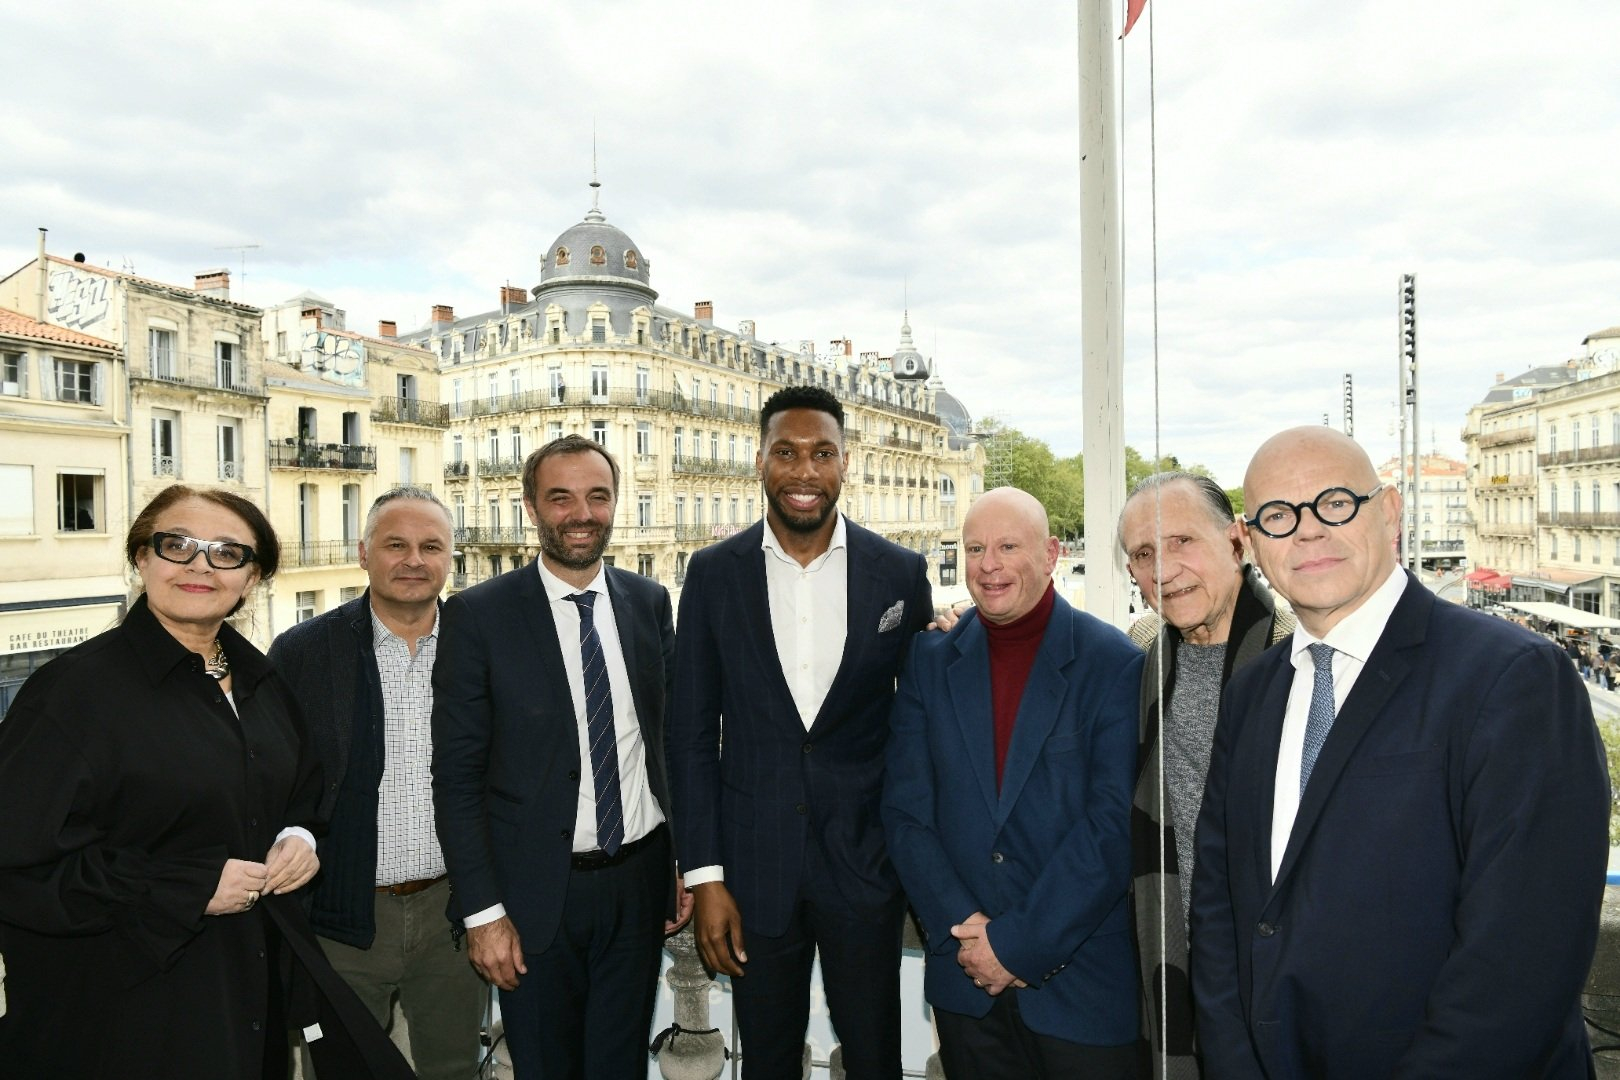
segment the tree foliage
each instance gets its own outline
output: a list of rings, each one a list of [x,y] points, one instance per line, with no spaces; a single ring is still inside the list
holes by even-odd
[[[1057,458],[1046,443],[991,418],[983,423],[986,464],[985,487],[1014,486],[1035,496],[1047,510],[1053,534],[1065,538],[1084,536],[1084,461],[1080,453],[1068,458]],[[1127,492],[1141,480],[1155,472],[1178,469],[1202,475],[1211,475],[1202,465],[1183,465],[1175,455],[1164,455],[1155,462],[1128,445],[1125,449],[1125,479]]]

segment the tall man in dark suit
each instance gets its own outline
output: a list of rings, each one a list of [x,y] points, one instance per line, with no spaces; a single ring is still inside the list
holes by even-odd
[[[1123,634],[1059,599],[1051,579],[1060,551],[1039,501],[1016,488],[986,492],[968,512],[963,528],[966,580],[976,606],[947,634],[916,638],[894,705],[882,809],[891,855],[927,934],[926,996],[934,1011],[945,1073],[954,1080],[1132,1080],[1136,1074],[1137,985],[1129,906],[1129,822],[1142,656]]]
[[[391,489],[374,500],[357,551],[370,586],[362,596],[285,631],[272,643],[269,658],[295,692],[322,763],[325,785],[320,811],[330,822],[320,846],[322,870],[309,889],[311,923],[328,958],[385,1030],[390,1026],[396,999],[409,1027],[412,1065],[422,1080],[462,1080],[478,1058],[478,1030],[489,995],[443,920],[451,899],[444,859],[435,830],[430,775],[431,676],[439,641],[439,599],[453,558],[451,513],[430,490],[409,486]],[[305,1076],[313,1067],[306,1050]]]
[[[661,734],[675,647],[668,591],[648,578],[603,565],[618,492],[618,465],[598,443],[570,434],[533,451],[524,465],[524,504],[540,535],[541,557],[535,562],[451,597],[443,611],[444,640],[434,672],[434,793],[441,839],[475,968],[500,989],[502,1018],[518,1077],[627,1077],[644,1073],[662,940],[685,920],[677,912]]]
[[[1235,674],[1222,706],[1198,836],[1192,914],[1192,970],[1200,1040],[1208,1076],[1281,1080],[1376,1080],[1383,1077],[1582,1078],[1593,1070],[1578,997],[1594,953],[1607,856],[1608,780],[1586,690],[1559,649],[1513,625],[1442,601],[1398,567],[1394,551],[1401,516],[1399,492],[1380,484],[1367,455],[1350,439],[1322,426],[1286,430],[1262,445],[1245,476],[1246,525],[1260,566],[1299,617],[1294,637]]]
[[[846,469],[842,407],[830,393],[814,387],[791,387],[775,393],[761,409],[760,468],[767,520],[693,555],[681,599],[675,699],[668,738],[675,825],[683,872],[696,901],[696,938],[706,964],[731,976],[747,1075],[755,1079],[800,1076],[812,960],[819,949],[828,1006],[851,1080],[900,1076],[899,962],[904,901],[883,841],[878,805],[894,680],[911,639],[933,617],[925,560],[846,520],[836,509]]]

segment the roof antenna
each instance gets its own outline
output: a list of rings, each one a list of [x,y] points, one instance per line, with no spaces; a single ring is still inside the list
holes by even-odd
[[[589,185],[592,190],[592,206],[586,217],[586,221],[600,221],[605,220],[599,208],[599,194],[601,185],[598,178],[596,134],[593,119],[592,140],[592,179]]]

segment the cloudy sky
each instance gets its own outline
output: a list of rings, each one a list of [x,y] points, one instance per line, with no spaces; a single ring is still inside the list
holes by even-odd
[[[722,326],[753,318],[766,341],[854,339],[858,350],[893,350],[907,295],[917,342],[975,416],[1001,418],[1068,454],[1080,451],[1077,9],[1051,0],[893,4],[824,0],[798,5],[610,0],[576,4],[241,2],[226,6],[147,0],[139,4],[9,5],[0,18],[0,50],[14,102],[0,136],[0,264],[6,272],[33,257],[37,226],[49,226],[51,252],[179,283],[214,265],[232,268],[238,299],[267,306],[311,287],[348,311],[352,329],[423,326],[434,302],[469,314],[496,306],[500,284],[537,284],[539,253],[588,208],[594,125],[605,213],[646,252],[662,303],[680,310],[709,299]],[[1307,0],[1298,3],[1156,1],[1124,48],[1127,441],[1206,464],[1231,485],[1263,436],[1288,424],[1339,421],[1341,376],[1354,375],[1357,434],[1379,459],[1395,451],[1396,287],[1401,272],[1418,274],[1423,444],[1456,453],[1464,412],[1501,373],[1570,358],[1588,333],[1620,323],[1620,80],[1613,69],[1620,8],[1610,0],[1538,5],[1502,0]],[[1154,338],[1149,161],[1157,142],[1157,343]],[[1150,33],[1157,109],[1149,117]]]

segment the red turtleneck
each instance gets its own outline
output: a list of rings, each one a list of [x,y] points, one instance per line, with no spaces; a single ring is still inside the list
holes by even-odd
[[[1006,757],[1021,700],[1034,660],[1044,636],[1055,601],[1055,585],[1050,585],[1033,609],[1006,625],[983,622],[988,641],[995,744],[996,777],[999,791]]]

